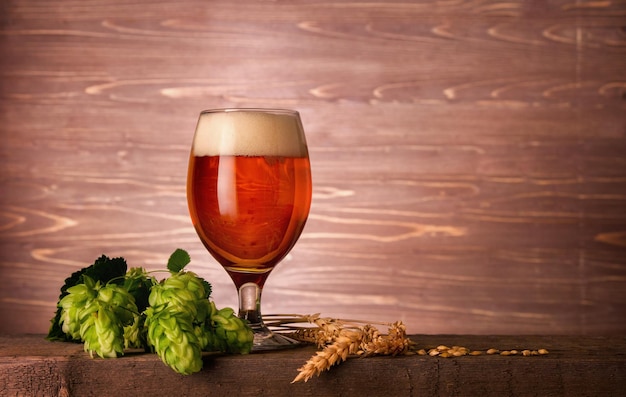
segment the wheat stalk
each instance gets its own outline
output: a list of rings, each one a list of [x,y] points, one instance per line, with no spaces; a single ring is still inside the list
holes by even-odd
[[[322,317],[318,314],[308,315],[298,315],[285,314],[266,316],[266,324],[280,331],[285,332],[292,338],[303,342],[316,344],[320,350],[298,369],[299,373],[292,382],[307,381],[312,377],[330,369],[331,367],[347,360],[349,356],[395,355],[407,352],[412,343],[406,336],[406,328],[401,322],[391,323],[378,323],[389,327],[389,334],[381,334],[377,328],[371,323],[358,320],[347,320]],[[308,326],[295,325],[307,322]]]
[[[329,369],[334,365],[346,361],[350,354],[358,354],[361,339],[361,335],[357,332],[349,331],[341,332],[340,336],[336,337],[333,342],[325,346],[323,350],[319,351],[302,366],[298,369],[299,373],[291,383],[302,381],[307,382],[313,375],[318,375],[322,372]]]

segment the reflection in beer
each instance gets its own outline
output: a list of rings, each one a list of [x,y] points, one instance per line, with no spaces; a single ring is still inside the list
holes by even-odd
[[[217,199],[219,212],[222,217],[236,218],[237,212],[237,205],[236,176],[233,171],[235,170],[235,157],[221,157],[218,166],[217,189]]]

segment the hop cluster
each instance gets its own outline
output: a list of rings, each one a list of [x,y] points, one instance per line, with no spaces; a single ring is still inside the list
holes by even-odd
[[[253,340],[253,333],[247,322],[238,318],[230,307],[218,310],[210,299],[211,285],[195,273],[183,270],[190,260],[189,255],[180,248],[173,253],[168,262],[169,277],[159,282],[142,268],[132,268],[126,271],[126,262],[121,258],[111,260],[104,256],[90,266],[72,275],[62,288],[57,313],[53,319],[49,338],[53,340],[71,340],[84,342],[84,349],[92,356],[96,355],[103,358],[116,357],[124,354],[124,349],[135,348],[150,349],[158,354],[164,363],[180,374],[191,374],[202,369],[202,351],[214,351],[245,354],[251,351]],[[120,270],[127,272],[120,276]]]
[[[101,357],[116,357],[123,354],[125,343],[124,331],[126,327],[132,328],[132,325],[138,321],[137,308],[133,296],[125,289],[113,284],[103,285],[84,275],[84,282],[67,289],[68,294],[58,303],[61,308],[61,317],[60,321],[62,330],[74,340],[84,340],[84,349],[93,357],[94,353]]]
[[[146,311],[147,343],[169,367],[182,374],[197,372],[202,366],[201,351],[218,351],[226,353],[249,353],[252,347],[253,334],[247,323],[235,316],[233,310],[229,308],[218,310],[213,302],[207,299],[208,293],[201,279],[192,272],[180,272],[152,287],[149,299],[150,306]]]

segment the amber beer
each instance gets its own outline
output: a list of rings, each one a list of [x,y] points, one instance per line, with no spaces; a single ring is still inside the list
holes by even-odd
[[[262,286],[267,274],[292,248],[302,231],[307,218],[311,201],[311,179],[308,155],[301,126],[289,115],[244,113],[236,112],[202,114],[196,130],[189,166],[187,194],[192,222],[202,242],[215,258],[224,266],[238,286],[247,282],[255,282]]]

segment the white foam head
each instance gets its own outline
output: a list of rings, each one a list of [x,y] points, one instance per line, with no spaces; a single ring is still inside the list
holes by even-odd
[[[307,147],[301,122],[297,112],[280,110],[271,111],[250,109],[243,110],[236,109],[232,110],[206,111],[200,114],[194,137],[193,148],[194,156],[228,155],[249,156],[269,156],[302,157],[307,155]]]

